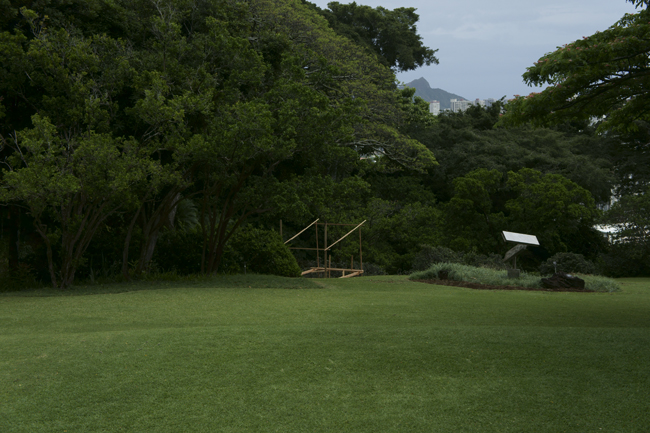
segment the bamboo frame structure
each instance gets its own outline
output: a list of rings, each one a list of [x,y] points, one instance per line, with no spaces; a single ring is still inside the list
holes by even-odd
[[[365,224],[366,220],[358,224],[348,224],[321,222],[319,224],[320,219],[317,219],[288,240],[283,243],[287,244],[292,241],[312,226],[315,226],[316,240],[316,248],[304,247],[289,247],[289,249],[296,250],[303,250],[316,251],[316,266],[302,272],[301,276],[313,273],[324,274],[325,278],[331,278],[331,271],[343,272],[341,278],[349,278],[363,274],[362,245],[362,240],[360,227]],[[354,232],[357,229],[359,233],[359,268],[354,268],[354,258],[352,255],[350,268],[333,268],[331,265],[331,252],[328,256],[328,252],[334,246]],[[338,239],[334,242],[328,245],[328,226],[354,226],[354,228]],[[318,225],[324,225],[324,243],[322,249],[319,245]],[[323,266],[320,266],[320,256],[321,250],[323,253]],[[280,220],[280,232],[282,237],[282,220]]]

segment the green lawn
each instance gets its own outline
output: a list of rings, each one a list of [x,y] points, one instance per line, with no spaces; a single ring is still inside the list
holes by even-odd
[[[411,282],[405,277],[370,277],[341,280],[311,280],[242,276],[186,283],[148,283],[94,287],[52,297],[49,290],[0,295],[0,432],[547,432],[647,432],[650,424],[650,279],[621,279],[621,293],[563,293],[471,290]]]

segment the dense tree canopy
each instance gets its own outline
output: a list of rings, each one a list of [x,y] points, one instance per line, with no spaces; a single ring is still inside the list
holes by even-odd
[[[610,151],[617,141],[611,137],[600,135],[585,123],[565,124],[552,128],[534,128],[527,126],[508,128],[495,128],[501,111],[501,106],[497,104],[489,108],[473,107],[463,113],[444,113],[438,116],[436,126],[409,130],[411,135],[427,145],[436,156],[439,165],[430,173],[429,180],[438,198],[445,201],[452,197],[452,180],[480,168],[499,170],[503,174],[525,168],[533,168],[546,173],[561,174],[591,192],[598,202],[608,202],[615,177]]]
[[[202,272],[217,272],[229,239],[250,216],[281,207],[293,174],[331,175],[332,166],[355,164],[360,155],[381,155],[387,167],[427,167],[435,162],[428,148],[398,131],[401,107],[390,69],[377,63],[364,49],[329,30],[326,20],[297,3],[262,0],[246,3],[219,0],[192,2],[169,0],[160,2],[37,2],[21,10],[15,3],[3,4],[8,13],[0,35],[0,102],[4,118],[0,130],[4,148],[3,201],[25,207],[48,250],[48,262],[53,286],[69,287],[93,236],[117,213],[123,220],[124,249],[121,266],[126,277],[133,236],[138,237],[139,251],[135,274],[148,271],[160,234],[173,225],[180,202],[191,199],[198,205],[198,222],[203,236]]]
[[[202,273],[254,271],[296,276],[298,265],[276,231],[282,219],[286,239],[317,218],[334,223],[366,222],[362,229],[364,263],[368,270],[407,273],[423,245],[452,247],[462,254],[502,254],[507,248],[497,234],[502,230],[533,232],[542,240],[546,252],[529,260],[531,268],[553,252],[572,251],[594,258],[605,249],[601,238],[591,227],[597,215],[594,202],[607,202],[614,181],[635,170],[634,152],[647,144],[644,128],[622,135],[596,133],[596,128],[580,118],[536,130],[529,126],[498,128],[502,105],[431,116],[426,102],[414,96],[413,89],[397,89],[394,72],[436,62],[433,50],[423,46],[415,26],[417,18],[413,8],[388,9],[332,3],[327,11],[301,0],[156,0],[53,0],[31,2],[7,1],[0,3],[0,213],[4,237],[0,238],[0,272],[24,270],[59,287],[71,287],[76,275],[93,280],[98,273],[132,278],[159,271]],[[333,261],[348,265],[359,254],[355,243],[340,242],[331,252]],[[313,264],[314,257],[303,251],[295,254],[302,267]],[[314,238],[296,239],[297,246],[313,247]],[[342,235],[344,228],[331,227],[330,236]],[[625,187],[635,189],[637,178]]]

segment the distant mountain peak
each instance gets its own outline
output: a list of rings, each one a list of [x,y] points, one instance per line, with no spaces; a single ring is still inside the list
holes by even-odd
[[[417,79],[405,84],[406,87],[415,88],[415,96],[421,97],[423,99],[428,102],[434,101],[440,101],[440,109],[447,109],[451,108],[450,100],[453,99],[463,100],[463,97],[438,88],[431,88],[430,84],[423,76]]]
[[[429,83],[424,77],[420,77],[420,78],[414,80],[407,84],[408,87],[415,87],[415,85],[421,86],[425,86],[429,88],[431,88]]]

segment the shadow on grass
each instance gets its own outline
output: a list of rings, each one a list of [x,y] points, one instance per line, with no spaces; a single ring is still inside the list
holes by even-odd
[[[0,293],[0,297],[45,297],[78,296],[105,294],[114,294],[137,291],[179,288],[192,288],[263,289],[320,289],[324,287],[313,280],[304,278],[291,278],[267,275],[243,274],[241,275],[229,275],[207,276],[202,275],[176,276],[171,279],[167,277],[159,278],[151,277],[145,280],[126,282],[117,282],[86,284],[80,284],[66,290],[55,289],[50,287],[35,288],[9,292]]]

